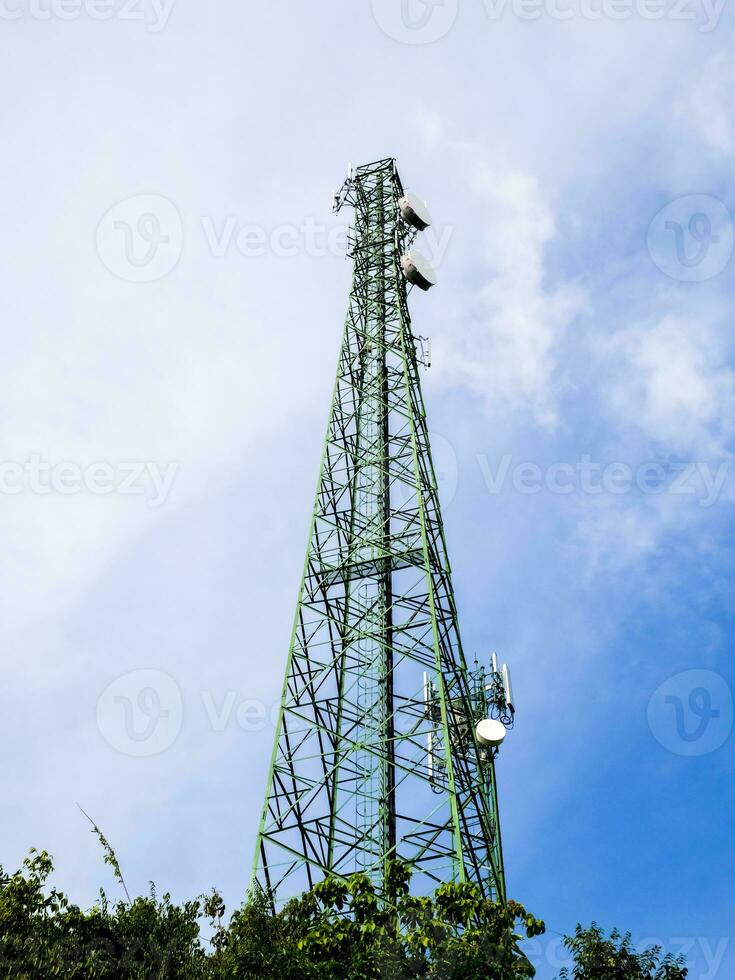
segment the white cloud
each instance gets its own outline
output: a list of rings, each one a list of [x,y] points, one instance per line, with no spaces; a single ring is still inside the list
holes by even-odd
[[[672,451],[685,451],[719,457],[727,452],[727,443],[732,434],[735,399],[735,374],[725,362],[721,344],[713,327],[697,320],[668,316],[652,327],[628,329],[616,336],[607,347],[611,360],[611,380],[608,388],[609,408],[618,421],[638,429],[649,439],[663,444]]]
[[[545,254],[557,231],[553,209],[535,176],[509,166],[487,164],[480,152],[466,145],[454,145],[454,151],[467,174],[476,205],[474,220],[486,229],[478,255],[471,257],[472,276],[480,283],[474,292],[467,298],[449,333],[437,339],[437,364],[444,383],[464,385],[480,397],[487,406],[529,411],[537,424],[550,430],[558,424],[557,391],[560,383],[558,349],[568,327],[585,302],[581,289],[572,282],[552,283],[549,279]]]
[[[720,51],[707,62],[686,99],[679,104],[678,113],[688,127],[692,129],[716,154],[735,155],[735,59],[729,49]]]
[[[620,589],[637,582],[636,588],[653,588],[654,584],[648,582],[645,573],[647,562],[661,554],[672,534],[688,531],[696,526],[702,528],[712,517],[712,512],[699,508],[696,497],[665,492],[653,497],[643,497],[638,493],[616,496],[609,494],[582,498],[576,510],[577,521],[571,525],[564,548],[565,552],[579,559],[582,578],[588,581],[599,575],[614,575]],[[619,577],[623,572],[628,576],[624,583]],[[665,586],[662,579],[661,585],[664,592]]]
[[[565,538],[567,548],[580,559],[584,575],[633,573],[642,586],[647,581],[646,564],[670,546],[674,536],[685,534],[690,542],[697,542],[728,516],[722,505],[732,498],[732,462],[733,410],[735,406],[735,374],[728,365],[722,341],[715,327],[696,318],[670,315],[652,324],[631,327],[598,344],[602,380],[600,392],[602,414],[614,423],[602,455],[607,460],[618,460],[633,470],[651,463],[666,470],[666,487],[655,490],[636,488],[625,494],[584,495],[577,499]]]

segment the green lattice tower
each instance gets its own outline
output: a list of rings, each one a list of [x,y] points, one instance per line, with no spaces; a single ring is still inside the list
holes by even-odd
[[[253,869],[253,882],[279,901],[305,890],[328,873],[344,876],[363,871],[381,888],[387,862],[395,856],[414,866],[414,891],[426,893],[444,881],[473,881],[490,897],[506,899],[494,767],[494,751],[477,745],[474,722],[487,715],[494,686],[481,670],[469,673],[463,654],[419,376],[419,361],[407,304],[407,284],[399,261],[417,233],[403,218],[398,203],[404,191],[393,159],[384,159],[352,171],[335,202],[355,208],[350,250],[354,263],[353,280],[289,654],[274,747]]]

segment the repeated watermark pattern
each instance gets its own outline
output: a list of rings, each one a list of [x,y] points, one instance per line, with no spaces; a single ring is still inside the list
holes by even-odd
[[[693,23],[701,33],[710,33],[717,29],[727,0],[463,0],[463,8],[481,9],[491,24],[513,19],[529,23],[543,21],[566,23],[581,20],[591,22],[629,22],[633,21]],[[431,44],[447,36],[457,20],[460,10],[459,0],[371,0],[371,8],[375,22],[388,37],[407,45]]]
[[[647,713],[649,727],[654,736],[663,747],[676,755],[691,757],[707,755],[720,749],[730,737],[733,727],[733,699],[731,690],[727,682],[720,674],[709,670],[693,669],[678,673],[664,681],[656,690],[649,701]]]
[[[140,965],[143,960],[147,963],[151,978],[169,976],[172,962],[178,962],[179,945],[175,941],[164,943],[154,936],[129,936],[123,942],[118,935],[113,943],[108,934],[107,935],[66,936],[62,946],[55,946],[54,954],[63,971],[74,974],[74,968],[88,963],[92,955],[101,963],[117,963],[125,973]],[[701,937],[673,937],[667,940],[654,937],[635,943],[634,951],[641,953],[652,947],[660,947],[664,952],[686,957],[689,980],[719,980],[724,959],[731,944],[730,937]],[[537,971],[547,966],[556,972],[566,968],[570,973],[574,967],[574,960],[564,946],[564,939],[561,934],[553,935],[548,932],[543,936],[523,940],[519,945]],[[4,951],[0,956],[0,964],[12,972],[18,961],[26,964],[30,955],[37,950],[39,963],[43,958],[41,954],[48,948],[48,935],[34,931],[21,939],[11,936],[5,937]]]
[[[655,215],[649,226],[647,237],[648,252],[656,266],[670,278],[684,282],[701,282],[714,278],[725,270],[731,260],[735,238],[732,216],[724,203],[713,195],[693,194],[680,197],[670,202]]]
[[[160,754],[174,744],[183,727],[183,699],[178,683],[164,670],[146,668],[129,672],[115,679],[100,695],[97,705],[97,723],[102,736],[109,745],[120,753],[137,757]],[[729,685],[721,675],[713,671],[697,669],[684,671],[669,678],[660,685],[650,699],[647,712],[650,729],[657,741],[672,753],[683,756],[702,756],[720,749],[731,735],[733,727],[733,698]],[[209,731],[221,733],[234,728],[252,734],[275,728],[280,708],[280,701],[268,703],[256,698],[245,697],[235,689],[219,692],[209,689],[200,691],[196,708]]]
[[[599,461],[586,454],[575,460],[554,461],[544,465],[506,453],[496,459],[484,454],[475,454],[476,477],[490,496],[511,492],[527,497],[546,493],[555,496],[618,496],[638,493],[647,496],[669,495],[689,498],[704,510],[710,508],[731,494],[729,461],[718,462],[673,460],[650,460],[631,465],[622,461]],[[180,465],[176,460],[163,463],[154,460],[94,461],[83,464],[70,460],[52,461],[35,452],[22,460],[0,460],[0,496],[49,495],[74,496],[80,494],[134,496],[143,498],[149,507],[158,508],[166,504],[174,487]],[[451,442],[433,431],[430,435],[435,474],[442,504],[446,509],[453,503],[460,485],[459,460]],[[409,505],[414,491],[408,483],[395,483],[394,503]]]
[[[96,248],[101,261],[117,278],[134,283],[147,283],[162,279],[176,268],[182,255],[184,244],[184,222],[177,206],[163,194],[135,194],[113,205],[103,216],[96,229]],[[647,247],[653,262],[666,276],[682,282],[702,282],[720,275],[730,263],[735,245],[735,225],[728,207],[718,198],[708,194],[692,194],[677,198],[661,208],[651,221],[647,233]],[[270,228],[243,220],[233,213],[219,217],[204,214],[190,223],[196,230],[196,238],[213,258],[220,259],[232,256],[254,259],[270,256],[289,259],[301,256],[345,258],[349,250],[349,224],[326,225],[310,215],[299,222],[279,224]],[[447,254],[453,236],[454,227],[432,225],[423,233],[422,248],[432,265],[439,266]]]
[[[158,194],[137,194],[117,203],[104,214],[96,229],[96,246],[99,257],[108,270],[120,279],[135,283],[147,283],[162,279],[176,268],[184,248],[184,224],[177,206],[165,196]],[[198,240],[213,258],[220,259],[231,256],[253,259],[269,256],[288,259],[300,256],[345,258],[349,249],[349,224],[326,225],[307,215],[301,222],[280,224],[270,228],[244,220],[230,213],[220,218],[210,215],[202,215],[192,222]],[[422,248],[433,265],[441,265],[453,235],[453,226],[440,227],[431,225],[422,237]]]
[[[142,24],[148,33],[157,34],[164,30],[170,19],[176,0],[0,0],[0,21],[13,22],[28,20],[39,22],[72,22],[84,19],[101,22],[115,21]]]
[[[588,454],[575,461],[559,461],[541,465],[533,461],[518,459],[508,452],[495,460],[486,454],[476,454],[477,476],[487,494],[495,496],[510,492],[525,496],[545,494],[561,497],[641,494],[645,496],[669,495],[689,498],[704,510],[712,507],[730,494],[730,463],[726,461],[715,464],[703,461],[645,461],[633,466],[621,461],[596,461]],[[175,485],[180,465],[176,460],[165,463],[151,460],[95,461],[83,464],[71,460],[51,461],[37,453],[22,460],[0,460],[0,496],[75,496],[80,494],[132,496],[143,498],[149,508],[159,508],[166,504]],[[460,486],[459,461],[451,442],[437,433],[431,433],[435,473],[443,508],[451,507]],[[410,505],[413,491],[408,484],[396,483],[393,499],[397,505]]]
[[[184,244],[184,222],[177,206],[165,195],[146,193],[133,195],[111,206],[99,221],[96,231],[96,248],[100,259],[107,269],[120,279],[135,283],[147,283],[162,279],[176,268],[182,255]],[[713,279],[730,265],[735,245],[735,224],[727,206],[719,198],[706,194],[691,194],[679,197],[662,207],[649,224],[646,241],[651,259],[664,274],[677,281],[695,283]],[[279,224],[270,228],[228,214],[220,217],[205,214],[197,216],[191,223],[196,230],[196,238],[213,258],[220,259],[232,256],[254,259],[270,256],[289,259],[300,256],[345,258],[349,250],[349,224],[325,224],[308,215],[300,222]],[[432,225],[423,233],[422,248],[432,265],[439,266],[447,254],[453,235],[454,227]]]

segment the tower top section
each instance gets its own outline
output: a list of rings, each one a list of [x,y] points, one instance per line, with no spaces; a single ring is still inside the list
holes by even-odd
[[[383,219],[389,219],[383,221],[384,231],[393,228],[394,244],[400,257],[400,269],[408,283],[426,291],[437,283],[437,275],[428,259],[413,245],[419,233],[427,229],[432,223],[427,203],[414,193],[405,191],[394,158],[386,158],[354,168],[350,162],[347,167],[347,174],[342,187],[333,195],[333,210],[337,213],[345,206],[352,206],[357,213],[355,231],[350,242],[350,255],[354,257],[354,248],[357,240],[361,237],[357,227],[360,217],[360,211],[374,206],[374,191],[379,190],[382,199]],[[386,185],[392,190],[392,200],[385,201]]]

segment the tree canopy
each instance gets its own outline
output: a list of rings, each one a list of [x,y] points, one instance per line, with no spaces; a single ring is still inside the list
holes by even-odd
[[[604,931],[594,922],[589,929],[584,929],[578,924],[574,936],[565,938],[565,945],[574,957],[574,966],[571,973],[566,969],[561,970],[560,980],[628,980],[682,980],[688,975],[683,957],[663,956],[661,947],[653,946],[639,953],[633,947],[630,932],[623,935],[614,929],[607,938]]]
[[[489,901],[471,884],[442,884],[430,898],[410,894],[410,873],[404,865],[395,862],[389,869],[388,894],[380,899],[368,877],[359,873],[345,880],[328,878],[275,912],[264,894],[252,896],[225,921],[225,907],[217,891],[176,906],[167,894],[159,899],[152,885],[150,895],[111,903],[103,891],[94,906],[85,912],[47,882],[53,869],[50,855],[33,851],[15,874],[0,870],[0,978],[19,980],[225,980],[409,980],[413,978],[471,980],[515,980],[534,976],[535,970],[521,948],[522,938],[543,934],[545,925],[512,900],[505,905]],[[637,956],[630,947],[630,938],[613,933],[608,939],[595,925],[566,939],[575,961],[573,980],[679,980],[687,975],[682,963],[660,956],[659,949]],[[114,873],[124,885],[114,854],[103,840]],[[202,925],[208,921],[209,939],[202,938]]]

